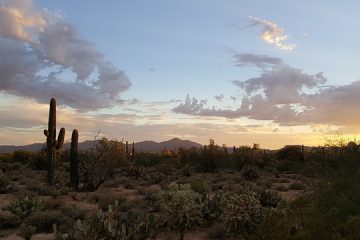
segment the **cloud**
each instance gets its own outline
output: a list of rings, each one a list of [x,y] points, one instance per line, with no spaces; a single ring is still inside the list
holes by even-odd
[[[206,104],[206,100],[199,100],[188,95],[185,101],[173,109],[174,112],[198,116],[204,116],[223,117],[231,119],[245,117],[255,120],[271,120],[275,123],[284,126],[309,125],[315,124],[328,125],[333,125],[341,127],[357,127],[360,120],[360,110],[359,106],[360,98],[360,81],[356,81],[352,83],[338,86],[323,86],[328,81],[322,73],[308,74],[299,69],[290,66],[283,63],[281,66],[277,66],[268,71],[263,71],[260,76],[243,81],[233,81],[234,85],[244,91],[245,94],[241,100],[241,104],[237,109],[221,108],[209,108]]]
[[[264,70],[271,67],[274,67],[283,65],[283,63],[281,59],[264,55],[259,55],[248,53],[239,53],[232,55],[235,59],[235,66],[243,67],[248,66],[254,66],[260,68]]]
[[[19,96],[34,99],[42,103],[48,102],[51,97],[56,97],[59,104],[70,106],[80,111],[96,110],[113,106],[122,102],[120,94],[128,89],[132,84],[124,72],[120,70],[110,62],[105,60],[102,54],[96,49],[95,45],[79,36],[76,30],[59,14],[45,10],[36,8],[30,0],[22,0],[11,1],[1,0],[0,5],[0,56],[0,90]]]
[[[311,89],[316,87],[326,82],[326,78],[324,77],[322,73],[311,74],[307,74],[298,69],[288,66],[282,66],[284,67],[273,69],[268,72],[263,72],[260,76],[255,78],[251,78],[245,81],[233,81],[234,85],[244,90],[249,95],[262,91],[267,101],[276,104],[289,104],[298,103],[303,101],[304,96],[303,92],[304,88]]]
[[[223,94],[218,95],[214,96],[214,97],[217,101],[222,102],[224,99],[225,98]]]
[[[278,26],[278,25],[271,21],[258,18],[250,16],[249,19],[251,23],[250,26],[260,26],[262,27],[261,38],[266,42],[277,47],[278,48],[284,50],[292,50],[297,46],[294,44],[289,44],[283,43],[290,38],[289,37],[289,36],[284,33],[284,29]]]

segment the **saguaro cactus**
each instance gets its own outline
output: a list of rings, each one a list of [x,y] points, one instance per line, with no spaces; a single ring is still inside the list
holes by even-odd
[[[49,118],[48,125],[48,130],[44,129],[44,134],[47,138],[46,142],[47,144],[47,152],[48,164],[47,168],[48,172],[47,177],[48,184],[51,185],[54,183],[55,166],[56,160],[56,154],[57,150],[61,149],[62,146],[64,141],[65,133],[65,129],[61,128],[58,136],[58,140],[56,140],[56,101],[53,97],[50,102]]]
[[[305,159],[305,148],[303,144],[301,147],[301,159],[299,160],[304,161]]]
[[[132,157],[134,157],[135,153],[135,145],[133,141],[132,148]]]
[[[72,133],[71,143],[70,154],[70,186],[77,190],[79,181],[78,166],[78,132],[75,128]]]
[[[126,145],[125,147],[126,153],[127,158],[129,154],[128,144],[128,141],[126,141]]]

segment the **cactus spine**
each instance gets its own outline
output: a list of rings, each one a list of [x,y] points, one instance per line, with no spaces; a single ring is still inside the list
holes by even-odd
[[[74,129],[72,133],[71,143],[70,154],[70,186],[77,190],[79,181],[78,166],[78,130],[76,129]]]
[[[53,97],[50,102],[49,118],[48,125],[48,130],[44,129],[44,134],[47,138],[46,142],[47,144],[47,154],[48,162],[47,171],[48,169],[47,177],[47,181],[49,185],[53,185],[54,183],[55,167],[57,150],[61,149],[62,146],[64,141],[65,133],[65,129],[61,128],[58,136],[58,140],[56,140],[56,101]]]

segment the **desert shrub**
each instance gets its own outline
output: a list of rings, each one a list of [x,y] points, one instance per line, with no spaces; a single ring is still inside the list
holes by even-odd
[[[120,193],[116,192],[112,190],[106,189],[101,189],[97,194],[98,198],[98,202],[99,208],[103,210],[107,210],[109,205],[114,204],[117,200],[119,205],[124,204],[122,203],[126,202],[126,198]]]
[[[123,213],[119,207],[117,201],[114,205],[110,205],[107,212],[100,211],[99,213],[91,215],[91,217],[83,221],[78,220],[74,226],[68,229],[66,233],[62,235],[62,239],[81,240],[94,240],[101,239],[116,240],[121,239],[138,240],[155,239],[158,230],[158,220],[155,215],[146,213],[142,214],[131,212]]]
[[[297,162],[292,161],[288,160],[281,160],[276,167],[277,170],[281,172],[295,172],[299,171],[301,167],[299,163]]]
[[[247,165],[251,164],[252,160],[251,153],[252,151],[251,147],[246,146],[242,146],[238,148],[236,148],[236,151],[232,154],[232,158],[233,164],[236,169],[243,169],[244,166]]]
[[[192,174],[193,170],[191,166],[187,164],[181,169],[181,171],[183,176],[188,177],[190,177]]]
[[[221,191],[217,191],[213,197],[209,198],[208,197],[206,201],[208,213],[204,216],[205,219],[211,222],[214,222],[219,220],[222,213],[223,206],[225,201],[225,192],[220,190]]]
[[[230,192],[226,194],[220,217],[221,222],[225,225],[231,235],[245,238],[256,229],[257,225],[261,222],[262,215],[261,210],[261,206],[260,202],[257,198],[255,193],[251,192]]]
[[[0,171],[0,194],[6,193],[10,191],[10,183],[7,176],[4,173],[3,175]]]
[[[202,171],[206,172],[213,173],[219,170],[220,169],[228,167],[230,165],[228,155],[227,149],[225,145],[221,147],[215,144],[215,141],[212,139],[209,140],[209,145],[202,149],[201,149],[199,165],[199,169]]]
[[[108,140],[105,138],[103,138],[89,151],[79,154],[79,172],[82,180],[84,184],[84,188],[87,190],[93,191],[99,188],[100,185],[104,183],[107,179],[111,179],[114,175],[116,168],[127,165],[128,163],[125,151],[124,143],[114,140]]]
[[[6,228],[17,227],[21,222],[20,218],[16,215],[9,211],[0,211],[0,228]]]
[[[138,164],[133,164],[133,163],[129,165],[126,170],[126,173],[128,177],[132,177],[138,179],[141,177],[144,171],[144,167]]]
[[[24,150],[17,150],[13,152],[13,160],[14,162],[27,163],[32,161],[32,160],[36,155],[37,154],[32,151]]]
[[[2,209],[5,210],[9,211],[23,219],[24,218],[35,212],[43,209],[44,207],[41,201],[36,197],[28,197],[28,196],[21,198],[17,198],[6,207]]]
[[[0,153],[0,164],[5,163],[11,162],[13,158],[13,153]]]
[[[189,180],[190,186],[191,184],[191,189],[200,194],[204,196],[205,196],[211,191],[211,187],[208,181],[207,181],[202,178],[198,177],[194,177]]]
[[[300,161],[304,159],[302,159],[303,153],[301,147],[302,146],[285,146],[276,153],[277,158],[280,160]]]
[[[32,225],[35,226],[37,231],[40,232],[48,232],[52,231],[53,225],[53,224],[60,225],[71,225],[72,220],[64,215],[61,211],[57,210],[47,210],[45,211],[37,211],[31,214],[26,220],[27,223]]]
[[[289,189],[294,190],[305,190],[306,186],[305,188],[305,185],[299,182],[295,182],[295,183],[290,184]]]
[[[7,162],[3,161],[5,162],[0,161],[0,170],[4,173],[6,173],[10,171],[15,171],[20,169],[21,165],[20,163],[14,162]]]
[[[76,205],[72,205],[68,207],[63,207],[61,210],[64,215],[70,218],[75,220],[80,219],[82,220],[85,219],[86,213],[88,210],[81,208]]]
[[[184,233],[190,230],[196,229],[202,221],[202,212],[203,204],[201,200],[201,195],[197,193],[192,190],[190,184],[175,184],[170,186],[167,190],[160,191],[161,210],[165,224],[171,229],[179,232],[182,240]]]
[[[31,239],[33,235],[36,231],[36,227],[31,225],[26,224],[22,224],[20,227],[17,235],[25,239],[26,240],[31,240]]]
[[[212,191],[216,191],[221,190],[226,191],[230,189],[230,184],[226,181],[220,181],[222,182],[217,182],[213,184],[212,185]]]
[[[320,153],[315,163],[321,163],[322,168],[325,175],[321,175],[323,179],[318,186],[315,187],[315,190],[296,199],[287,207],[274,212],[268,216],[259,230],[258,235],[258,239],[356,239],[360,238],[358,228],[360,212],[360,189],[359,191],[360,180],[359,155],[355,155],[347,150],[348,146],[329,146],[320,150],[323,151],[322,160],[320,158]]]
[[[249,166],[245,166],[242,170],[242,174],[245,179],[248,180],[253,180],[259,178],[259,176],[257,168]]]
[[[159,164],[164,161],[164,157],[157,153],[143,152],[137,152],[133,159],[135,163],[146,168],[158,165]]]
[[[271,191],[262,191],[260,194],[259,201],[260,199],[260,204],[264,207],[273,207],[273,208],[277,207],[278,203],[281,201],[281,197],[275,192]]]
[[[34,155],[31,159],[29,159],[28,163],[31,168],[35,170],[46,170],[47,168],[47,155],[46,146],[44,143],[44,146],[35,154]]]

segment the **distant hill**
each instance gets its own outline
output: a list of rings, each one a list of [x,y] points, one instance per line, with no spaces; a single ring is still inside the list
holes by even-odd
[[[174,138],[167,141],[160,142],[150,141],[144,141],[135,143],[135,147],[136,151],[160,152],[165,149],[176,151],[180,148],[202,147],[202,145],[198,143],[187,140],[182,140],[178,138]],[[37,151],[41,149],[44,143],[35,143],[28,145],[21,146],[7,145],[0,145],[0,153],[11,152],[18,150],[22,150]],[[86,150],[90,149],[92,147],[96,144],[98,140],[89,140],[79,143],[79,149]],[[63,147],[65,149],[70,149],[70,143],[66,143]],[[132,145],[129,142],[129,149],[131,150]]]
[[[182,140],[178,138],[173,138],[173,139],[166,141],[160,142],[160,143],[152,141],[146,141],[135,143],[135,147],[136,151],[160,152],[165,149],[176,151],[180,148],[186,148],[188,149],[194,147],[198,147],[196,148],[202,147],[202,145],[198,143],[190,141],[191,140]]]

